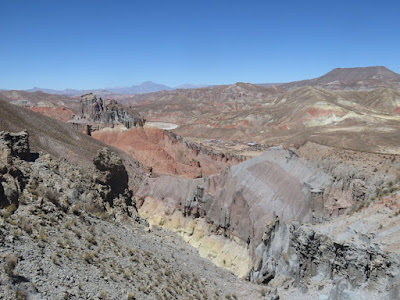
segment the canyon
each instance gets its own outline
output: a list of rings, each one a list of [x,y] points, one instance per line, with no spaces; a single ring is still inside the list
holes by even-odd
[[[1,264],[6,270],[15,253],[17,261],[10,274],[1,274],[1,290],[10,300],[19,290],[30,297],[57,298],[61,293],[78,300],[85,293],[93,298],[105,293],[113,299],[175,299],[221,299],[398,299],[400,294],[400,148],[398,141],[400,90],[400,76],[383,67],[336,69],[320,78],[268,87],[246,83],[223,86],[173,90],[104,100],[93,94],[85,94],[78,99],[66,97],[60,104],[56,94],[42,100],[33,95],[4,92],[10,104],[0,100],[0,145],[1,149],[0,196],[2,223]],[[34,260],[28,248],[44,261],[34,274],[29,274]],[[151,122],[175,124],[169,131],[155,127]],[[52,275],[56,277],[57,287],[52,292],[48,283]],[[84,239],[75,234],[79,228]],[[100,285],[105,289],[101,292],[95,289]],[[27,221],[33,228],[25,230]],[[88,269],[81,269],[82,260]]]

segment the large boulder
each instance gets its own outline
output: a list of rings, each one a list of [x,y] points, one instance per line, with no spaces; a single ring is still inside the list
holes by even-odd
[[[26,161],[30,159],[29,135],[27,131],[23,131],[19,133],[2,132],[0,134],[0,208],[5,207],[13,203],[17,205],[19,197],[28,181],[28,177],[26,168],[28,168]]]
[[[0,139],[1,157],[4,163],[9,163],[10,156],[16,156],[23,160],[29,160],[30,158],[29,135],[27,131],[23,131],[18,133],[13,133],[1,131],[0,134]]]
[[[128,183],[129,179],[128,174],[122,161],[120,157],[115,153],[106,148],[101,149],[94,158],[93,162],[99,172],[97,176],[97,181],[102,184],[110,187],[110,191],[107,196],[107,200],[110,201],[122,194],[128,189]]]

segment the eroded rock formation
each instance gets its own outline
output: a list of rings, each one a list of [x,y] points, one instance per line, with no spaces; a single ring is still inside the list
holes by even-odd
[[[119,104],[113,99],[108,99],[104,101],[102,98],[97,98],[92,92],[81,96],[81,99],[79,111],[79,115],[70,120],[70,122],[75,124],[92,123],[108,124],[108,126],[115,124],[123,124],[126,128],[143,127],[145,119],[141,117],[137,111]]]
[[[399,288],[397,284],[400,277],[400,271],[399,258],[384,252],[377,244],[372,244],[367,240],[358,239],[350,241],[340,241],[335,237],[325,234],[309,225],[302,225],[298,222],[294,222],[289,225],[278,220],[271,223],[262,242],[258,245],[249,277],[252,281],[266,284],[277,276],[285,276],[294,279],[298,284],[312,278],[317,282],[324,282],[325,280],[344,281],[351,287],[355,288],[367,285],[371,292],[381,289],[389,292],[395,288]]]
[[[310,279],[330,287],[326,293],[334,295],[330,299],[342,299],[335,292],[340,283],[346,285],[347,290],[360,292],[362,286],[368,287],[368,291],[387,291],[398,294],[399,257],[391,254],[371,243],[370,225],[366,225],[366,232],[361,242],[346,239],[338,241],[331,233],[331,227],[317,229],[318,224],[331,224],[338,216],[352,213],[373,199],[383,186],[395,180],[399,172],[391,167],[390,160],[369,154],[359,157],[353,156],[351,162],[330,153],[324,159],[314,155],[312,160],[298,155],[306,150],[312,156],[311,146],[321,151],[329,150],[315,145],[305,145],[303,149],[292,149],[272,148],[263,155],[227,169],[220,174],[197,180],[176,179],[171,177],[150,178],[137,194],[140,211],[149,218],[149,223],[177,231],[190,243],[199,248],[199,252],[219,265],[227,268],[238,275],[263,284],[276,284],[282,277],[293,286],[311,287]],[[390,217],[397,216],[387,234],[395,230],[400,218],[392,210]],[[396,239],[394,245],[400,245]],[[389,299],[396,299],[388,294]]]

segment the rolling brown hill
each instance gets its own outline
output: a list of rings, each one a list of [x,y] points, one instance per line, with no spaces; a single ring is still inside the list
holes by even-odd
[[[400,123],[400,91],[390,88],[380,88],[367,91],[345,90],[331,90],[308,86],[286,91],[280,86],[266,88],[250,84],[238,83],[234,85],[201,89],[155,93],[137,96],[136,101],[141,103],[135,106],[150,121],[169,122],[180,126],[173,131],[182,136],[206,139],[239,140],[249,142],[259,142],[271,145],[302,143],[309,141],[335,146],[359,150],[396,153],[400,153],[397,134]]]
[[[203,139],[239,140],[243,142],[256,142],[271,145],[302,143],[309,141],[353,149],[378,152],[400,153],[397,136],[400,118],[400,92],[397,88],[400,76],[384,67],[357,68],[336,69],[318,78],[274,86],[265,87],[241,82],[235,84],[193,89],[183,89],[144,94],[121,98],[119,102],[133,106],[149,121],[165,122],[180,125],[173,131],[184,137]],[[66,108],[31,108],[56,119],[66,121],[79,104],[77,100],[66,97],[63,103],[71,107],[70,111]],[[55,105],[63,99],[53,98],[65,96],[50,95],[40,92],[31,93],[14,91],[8,91],[8,99],[24,98],[38,104],[46,101]]]
[[[57,95],[45,93],[41,91],[31,92],[20,90],[9,90],[5,91],[0,91],[0,99],[10,102],[14,102],[20,100],[28,100],[31,104],[28,106],[32,106],[55,107],[62,106],[67,107],[74,111],[78,110],[79,104],[79,100],[69,97],[62,95]]]

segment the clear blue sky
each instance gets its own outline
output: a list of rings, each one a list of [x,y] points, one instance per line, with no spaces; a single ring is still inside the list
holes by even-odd
[[[71,88],[96,88],[133,85],[148,80],[172,86],[188,83],[199,84],[220,84],[240,81],[256,83],[293,81],[319,76],[336,67],[346,67],[384,65],[400,74],[400,0],[362,1],[299,1],[233,1],[204,0],[168,1],[124,1],[54,0],[50,1],[32,0],[27,1],[11,0],[1,0],[0,5],[0,88],[15,89],[26,89],[35,86],[58,89]]]

